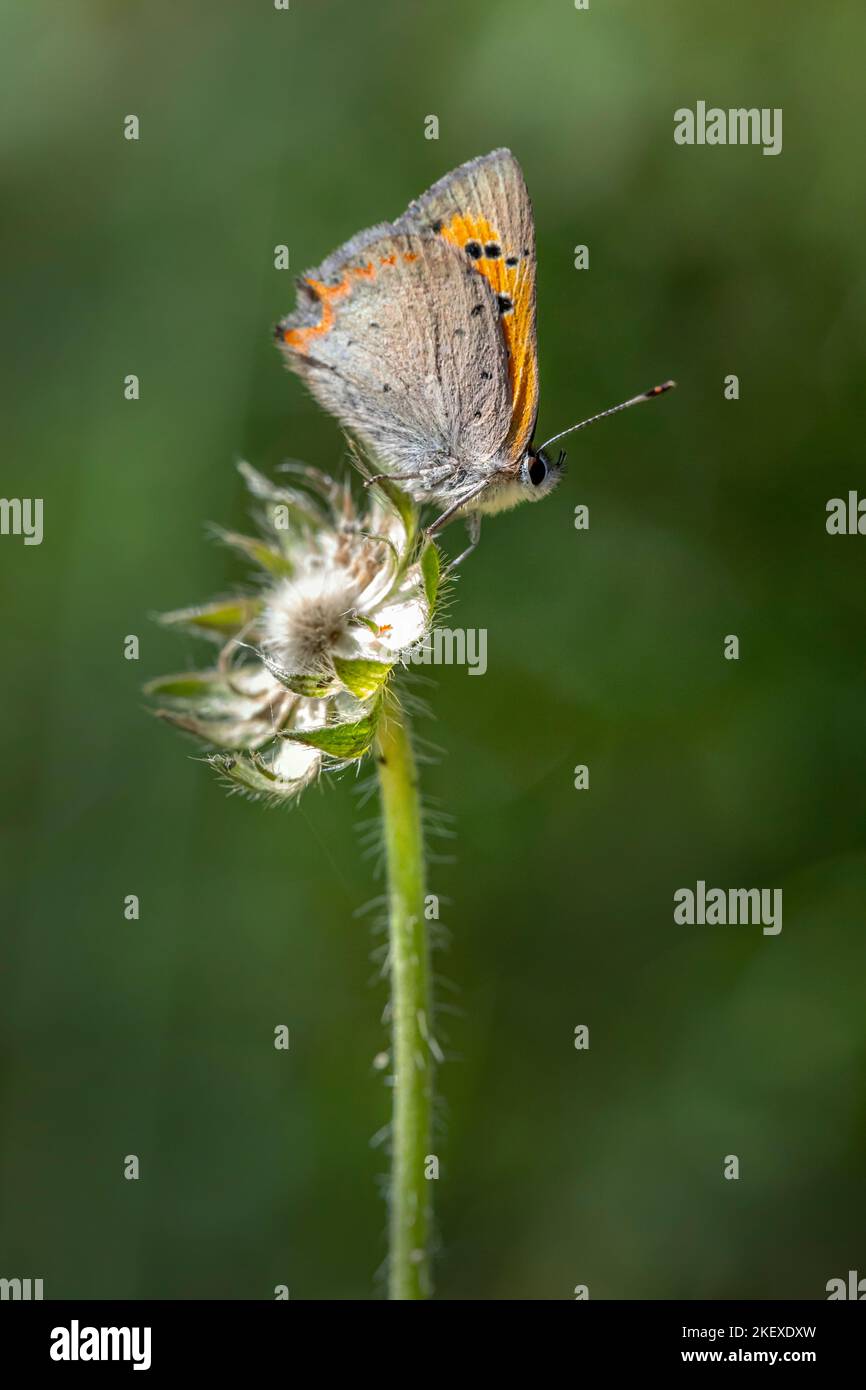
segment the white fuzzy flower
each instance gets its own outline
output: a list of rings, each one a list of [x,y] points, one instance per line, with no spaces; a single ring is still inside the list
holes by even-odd
[[[268,506],[260,517],[262,539],[221,533],[224,540],[255,560],[264,576],[258,593],[164,615],[163,622],[218,639],[223,644],[216,664],[209,670],[154,680],[147,689],[172,703],[158,714],[221,751],[210,760],[238,789],[276,799],[293,797],[325,767],[343,766],[364,756],[373,740],[385,685],[394,667],[430,630],[439,574],[437,553],[432,543],[416,558],[417,516],[410,504],[392,489],[394,505],[376,500],[359,516],[349,490],[311,469],[297,469],[303,488],[274,485],[244,463],[240,468],[253,495]]]

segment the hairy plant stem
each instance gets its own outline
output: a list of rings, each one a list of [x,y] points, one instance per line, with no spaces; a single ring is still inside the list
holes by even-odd
[[[430,1044],[431,1013],[430,954],[425,917],[425,863],[417,769],[408,726],[398,699],[390,694],[380,721],[376,749],[387,866],[391,1000],[393,1100],[389,1226],[389,1298],[395,1300],[423,1300],[431,1293],[429,1245],[432,1215],[431,1183],[425,1176],[425,1158],[430,1153],[434,1059]]]

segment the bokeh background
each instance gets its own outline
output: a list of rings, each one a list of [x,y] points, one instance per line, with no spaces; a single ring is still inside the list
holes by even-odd
[[[44,544],[4,537],[3,897],[0,1275],[43,1277],[47,1297],[267,1298],[284,1282],[294,1298],[380,1298],[385,1156],[368,1143],[387,1118],[388,1096],[371,1060],[385,1045],[369,924],[354,913],[380,889],[358,843],[356,789],[344,779],[281,814],[226,796],[185,739],[148,718],[139,688],[150,676],[204,662],[210,652],[153,624],[153,612],[203,600],[247,578],[239,559],[206,540],[206,520],[242,528],[248,511],[235,460],[271,470],[286,455],[340,469],[343,440],[273,351],[270,325],[293,304],[292,275],[273,269],[273,246],[285,242],[299,272],[363,226],[390,216],[457,162],[507,143],[522,160],[538,221],[541,432],[549,434],[671,374],[678,392],[571,441],[569,478],[551,500],[492,521],[457,586],[450,622],[489,630],[488,675],[441,668],[428,695],[437,718],[419,731],[444,751],[423,777],[457,825],[431,875],[453,942],[438,958],[452,1059],[441,1071],[438,1297],[456,1299],[561,1299],[586,1282],[593,1298],[823,1297],[827,1279],[866,1266],[864,1176],[866,1151],[864,538],[826,535],[825,502],[866,484],[863,465],[866,289],[862,5],[676,1],[435,3],[296,0],[281,14],[266,0],[81,0],[75,5],[4,0],[2,14],[3,495],[44,497]],[[673,111],[696,103],[784,108],[784,153],[674,145]],[[784,930],[675,926],[672,893],[702,878],[712,885],[784,889]],[[141,400],[123,401],[123,376],[140,375]],[[141,117],[139,143],[121,138],[125,114]],[[290,1053],[272,1048],[276,1023],[291,1027]],[[724,1155],[740,1156],[740,1181],[722,1179]],[[722,659],[725,634],[740,636],[740,661]],[[141,895],[141,920],[124,920],[126,894]],[[590,790],[573,790],[575,764],[590,766]],[[125,635],[140,636],[141,660],[123,659]],[[590,506],[590,530],[573,529],[575,504]],[[590,271],[573,269],[576,244],[590,246]],[[726,374],[740,376],[740,401],[723,399]],[[127,1153],[141,1160],[139,1182],[122,1179]],[[590,1025],[590,1051],[573,1048],[577,1024]],[[426,115],[439,116],[439,140],[424,139]]]

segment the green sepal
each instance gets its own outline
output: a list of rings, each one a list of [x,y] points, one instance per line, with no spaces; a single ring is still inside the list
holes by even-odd
[[[251,794],[279,800],[289,800],[297,796],[305,784],[302,780],[290,782],[276,776],[256,754],[239,758],[225,754],[218,754],[210,757],[207,761],[219,774],[236,787]]]
[[[200,719],[175,710],[157,709],[155,715],[165,722],[215,747],[228,749],[251,748],[261,745],[273,739],[273,727],[262,719],[258,724],[236,719]]]
[[[325,519],[322,509],[313,498],[297,489],[280,485],[272,482],[246,462],[239,462],[238,468],[251,494],[259,500],[279,505],[284,505],[300,519],[317,527],[321,526]]]
[[[316,729],[286,732],[279,736],[319,750],[334,758],[345,761],[359,760],[369,749],[375,736],[378,711],[352,723],[333,724]]]
[[[333,692],[334,682],[330,677],[300,674],[283,678],[281,682],[292,692],[306,698],[324,698]]]
[[[244,554],[267,573],[279,578],[289,578],[294,573],[294,566],[286,554],[276,547],[261,539],[227,531],[217,528],[215,533],[223,543]]]
[[[315,491],[330,507],[340,495],[340,485],[332,478],[317,468],[296,460],[285,460],[276,466],[278,472],[289,473],[302,478],[308,487]]]
[[[427,601],[431,614],[434,609],[438,595],[441,570],[440,557],[437,545],[431,540],[426,546],[421,557],[421,569]]]
[[[217,672],[191,672],[157,677],[144,685],[144,693],[149,696],[155,696],[186,701],[191,700],[195,701],[223,697],[231,697],[232,693],[227,684],[224,676]]]
[[[389,478],[385,476],[378,476],[375,486],[379,488],[392,504],[402,520],[406,534],[406,542],[404,550],[404,555],[407,559],[412,550],[418,526],[418,508],[408,494],[404,492]]]
[[[287,671],[261,650],[254,649],[257,656],[272,676],[287,689],[298,695],[308,698],[320,698],[332,693],[335,682],[333,677],[327,673],[315,674],[300,673],[296,674]]]
[[[363,700],[377,693],[381,688],[393,667],[393,663],[380,662],[374,660],[333,658],[333,664],[337,675],[349,691],[357,698]]]
[[[159,620],[164,626],[179,627],[218,640],[233,636],[247,625],[260,611],[263,601],[257,597],[236,597],[231,599],[216,601],[212,603],[159,615]]]

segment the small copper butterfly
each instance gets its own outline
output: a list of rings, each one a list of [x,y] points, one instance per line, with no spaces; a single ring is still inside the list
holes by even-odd
[[[460,512],[467,518],[472,546],[477,542],[481,516],[546,496],[561,478],[565,454],[553,461],[545,449],[575,429],[668,390],[670,381],[574,426],[537,448],[533,446],[539,394],[536,336],[536,254],[532,210],[522,171],[509,149],[497,149],[450,172],[413,203],[401,217],[359,233],[298,281],[298,301],[294,312],[277,324],[276,337],[288,367],[300,375],[318,400],[368,452],[384,475],[399,483],[419,502],[445,506],[429,530],[433,534]]]

